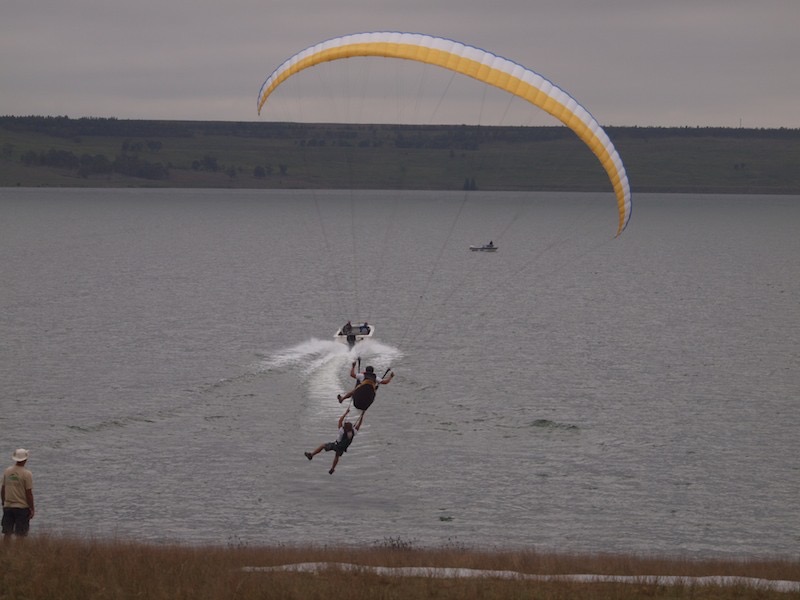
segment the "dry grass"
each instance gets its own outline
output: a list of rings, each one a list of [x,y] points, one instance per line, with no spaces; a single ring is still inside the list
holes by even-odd
[[[783,593],[747,585],[700,585],[689,581],[674,585],[646,583],[590,583],[570,581],[538,581],[492,578],[442,578],[431,576],[396,577],[364,572],[345,572],[333,567],[317,574],[282,572],[247,571],[244,567],[265,567],[308,562],[341,562],[369,566],[400,567],[449,567],[512,571],[535,574],[595,574],[641,576],[729,576],[781,580],[800,580],[800,561],[778,560],[754,561],[690,560],[610,555],[557,555],[532,552],[493,552],[454,548],[432,550],[418,549],[391,540],[377,547],[349,548],[285,547],[249,548],[159,546],[120,541],[77,540],[34,536],[25,540],[12,539],[0,546],[0,599],[74,599],[129,598],[166,599],[275,598],[330,599],[345,594],[348,600],[367,598],[438,598],[442,599],[577,598],[690,598],[733,599],[798,597],[797,593]]]

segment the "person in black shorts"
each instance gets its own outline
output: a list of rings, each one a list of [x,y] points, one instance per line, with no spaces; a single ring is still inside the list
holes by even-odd
[[[334,451],[335,453],[332,465],[328,474],[333,474],[340,458],[347,450],[361,426],[363,419],[363,411],[354,425],[350,422],[344,420],[350,411],[348,408],[338,421],[338,434],[336,440],[332,442],[323,443],[313,451],[304,453],[308,460],[312,460],[315,455],[323,451]]]

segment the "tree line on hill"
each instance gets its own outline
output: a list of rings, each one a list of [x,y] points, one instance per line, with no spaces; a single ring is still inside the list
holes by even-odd
[[[438,132],[432,143],[443,145],[444,141],[463,140],[476,132],[481,133],[481,138],[511,142],[544,141],[574,136],[570,129],[560,126],[535,126],[420,125],[344,125],[309,123],[146,120],[128,120],[113,118],[82,118],[74,119],[64,116],[0,116],[0,127],[13,131],[35,132],[57,137],[98,136],[140,138],[171,137],[192,137],[198,134],[244,137],[297,137],[313,130],[327,136],[354,136],[357,129],[385,129],[399,132],[401,144],[405,133],[417,131]],[[792,139],[800,139],[800,129],[779,128],[669,127],[605,126],[605,130],[612,139],[656,137],[710,137]]]
[[[315,151],[333,148],[450,150],[450,160],[458,153],[481,150],[486,144],[533,144],[576,139],[570,128],[555,126],[400,125],[260,122],[130,120],[111,118],[71,118],[64,116],[0,116],[0,158],[30,167],[46,167],[68,171],[82,177],[115,174],[162,182],[170,179],[171,169],[210,173],[225,173],[230,180],[245,172],[255,180],[287,176],[290,168],[280,154],[290,148]],[[610,126],[605,129],[615,144],[633,143],[633,148],[654,140],[677,140],[680,144],[670,146],[668,158],[699,146],[695,140],[750,141],[753,148],[763,148],[754,142],[768,140],[767,148],[789,148],[789,156],[800,141],[800,129],[755,129],[706,127],[656,127]],[[179,167],[157,158],[167,140],[193,139],[192,148],[198,155],[178,154]],[[274,165],[263,164],[263,150],[253,151],[250,143],[245,168],[224,162],[234,156],[241,157],[245,143],[238,139],[274,140],[265,146],[276,160]],[[736,154],[733,169],[736,173],[748,172],[746,158],[755,156],[752,151]],[[81,152],[74,149],[90,138],[95,152]],[[465,191],[479,189],[471,174],[463,183]],[[796,177],[789,181],[781,174],[786,189],[796,189]],[[221,148],[222,158],[210,154],[208,150]],[[55,140],[48,148],[47,138]],[[390,160],[399,155],[389,153]],[[204,145],[212,137],[212,144]],[[716,150],[703,156],[712,156]]]
[[[115,156],[114,160],[110,160],[103,154],[83,154],[79,156],[70,151],[51,148],[47,152],[26,151],[20,157],[20,161],[27,166],[45,166],[76,171],[78,176],[86,178],[91,175],[116,173],[129,176],[153,180],[162,180],[169,178],[169,169],[160,162],[150,162],[141,158],[135,154],[124,152]]]

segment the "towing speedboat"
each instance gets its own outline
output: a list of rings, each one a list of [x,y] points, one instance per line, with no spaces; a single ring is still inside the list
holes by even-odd
[[[351,348],[358,342],[372,337],[374,333],[375,328],[366,322],[360,325],[352,325],[349,320],[348,323],[338,329],[333,338],[343,343],[347,343]]]

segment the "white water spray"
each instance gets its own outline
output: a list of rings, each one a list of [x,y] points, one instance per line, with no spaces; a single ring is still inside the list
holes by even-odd
[[[352,388],[354,382],[349,376],[350,365],[360,358],[362,371],[367,365],[373,365],[378,374],[393,366],[403,355],[398,348],[372,340],[366,340],[355,345],[352,349],[339,342],[312,338],[294,346],[284,349],[264,358],[259,367],[262,372],[273,371],[291,372],[296,371],[301,373],[311,399],[329,401],[339,394]]]

